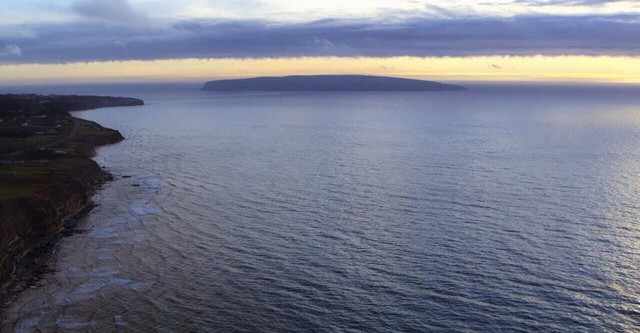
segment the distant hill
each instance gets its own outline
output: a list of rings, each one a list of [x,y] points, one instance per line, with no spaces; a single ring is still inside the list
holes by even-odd
[[[62,95],[11,94],[2,94],[0,97],[0,114],[18,114],[22,113],[34,115],[39,114],[55,112],[61,112],[86,110],[107,107],[130,106],[145,105],[141,99],[122,97],[98,96]]]
[[[259,77],[255,78],[219,80],[206,82],[202,89],[209,91],[331,91],[441,91],[466,90],[466,88],[460,86],[431,81],[388,77],[359,75],[316,75],[312,76]]]

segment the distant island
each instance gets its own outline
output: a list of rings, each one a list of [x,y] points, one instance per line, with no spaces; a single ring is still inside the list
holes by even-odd
[[[20,94],[0,95],[0,307],[3,300],[16,287],[8,286],[5,281],[23,277],[24,271],[17,271],[23,258],[28,259],[30,252],[36,252],[64,228],[64,219],[90,206],[92,191],[110,177],[91,157],[96,146],[120,142],[124,138],[118,131],[105,128],[94,122],[73,117],[69,112],[105,107],[144,105],[141,99],[118,97],[92,96],[75,96]]]
[[[206,82],[202,90],[209,91],[223,91],[227,92],[238,91],[353,91],[450,91],[467,90],[461,86],[431,81],[390,77],[359,75],[315,75],[311,76],[260,77],[255,78],[235,79],[218,80]]]

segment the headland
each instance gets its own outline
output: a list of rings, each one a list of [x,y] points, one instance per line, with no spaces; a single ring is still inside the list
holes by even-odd
[[[297,76],[273,77],[263,77],[240,79],[217,80],[206,82],[202,89],[208,91],[352,91],[448,91],[467,90],[461,86],[430,81],[390,77],[361,75],[319,75],[305,76],[295,75]]]
[[[16,280],[16,269],[21,261],[50,241],[63,229],[65,219],[90,206],[92,192],[111,176],[91,159],[97,146],[119,142],[125,138],[117,131],[105,128],[94,122],[73,117],[69,112],[107,107],[145,105],[142,100],[131,98],[95,96],[74,96],[18,94],[0,95],[0,302],[10,287],[8,281]]]

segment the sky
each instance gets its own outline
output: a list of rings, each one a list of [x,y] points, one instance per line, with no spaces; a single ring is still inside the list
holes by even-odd
[[[324,1],[290,0],[19,0],[0,0],[0,84],[56,82],[197,81],[220,78],[299,74],[368,74],[456,81],[548,81],[640,83],[640,1],[611,0],[460,0],[432,1],[414,0]]]

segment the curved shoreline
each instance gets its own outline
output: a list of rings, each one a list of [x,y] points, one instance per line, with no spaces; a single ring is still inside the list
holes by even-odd
[[[109,172],[103,169],[92,159],[96,147],[119,142],[125,139],[120,132],[103,127],[94,122],[73,117],[68,111],[53,111],[46,107],[35,114],[12,114],[20,122],[29,123],[32,118],[42,119],[55,114],[57,120],[46,126],[58,128],[61,120],[73,125],[69,132],[42,144],[46,137],[34,136],[33,142],[39,143],[38,147],[24,147],[23,150],[0,155],[0,310],[4,307],[14,295],[27,288],[35,281],[58,239],[71,233],[76,221],[94,207],[91,197],[103,184],[113,178]],[[58,96],[63,100],[67,110],[80,110],[101,107],[145,105],[142,100],[92,96]],[[30,99],[41,100],[50,96],[29,95]],[[8,113],[5,106],[4,110],[4,116]],[[22,129],[15,128],[16,132]]]

